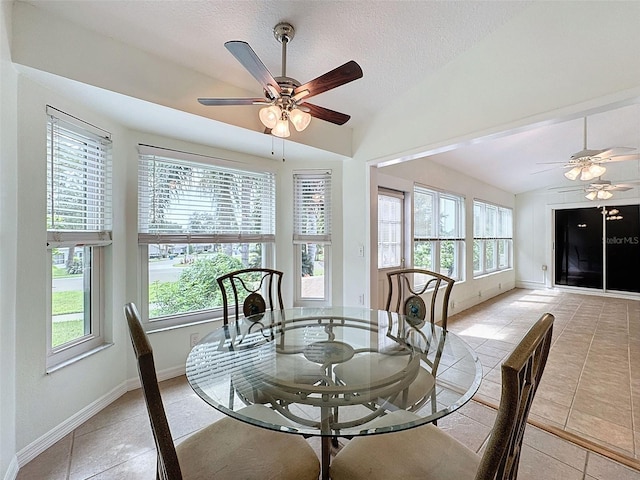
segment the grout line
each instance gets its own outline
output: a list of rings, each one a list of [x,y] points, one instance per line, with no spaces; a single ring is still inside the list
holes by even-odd
[[[586,480],[587,474],[587,470],[588,464],[590,457],[591,453],[588,449],[586,452],[586,453],[584,465],[583,476],[583,480]]]

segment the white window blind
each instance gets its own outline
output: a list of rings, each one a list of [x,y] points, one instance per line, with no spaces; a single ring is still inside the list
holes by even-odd
[[[216,243],[243,242],[275,242],[275,175],[270,172],[254,172],[194,161],[190,159],[174,158],[170,150],[166,155],[148,154],[141,148],[138,178],[139,244],[159,244],[212,242]]]
[[[294,173],[294,221],[293,244],[313,243],[320,244],[331,244],[331,171],[319,171],[315,172]]]
[[[47,225],[49,246],[76,245],[86,243],[111,243],[112,203],[111,141],[110,134],[60,111],[52,107],[47,107]]]
[[[513,229],[512,212],[511,208],[502,207],[479,201],[474,201],[474,239],[512,239],[513,235],[512,233]]]

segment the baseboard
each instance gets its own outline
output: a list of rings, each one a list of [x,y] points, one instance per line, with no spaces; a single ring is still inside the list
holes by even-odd
[[[5,473],[4,480],[15,480],[17,477],[19,470],[18,461],[16,456],[14,456],[11,461]]]

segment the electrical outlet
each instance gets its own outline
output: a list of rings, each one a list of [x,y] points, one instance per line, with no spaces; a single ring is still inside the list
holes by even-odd
[[[364,294],[360,294],[362,295],[359,295],[359,303],[360,305],[364,305]]]
[[[198,342],[199,340],[199,334],[197,333],[192,333],[190,336],[190,345],[192,349]]]

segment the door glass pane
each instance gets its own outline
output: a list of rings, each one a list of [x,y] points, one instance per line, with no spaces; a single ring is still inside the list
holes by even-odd
[[[555,212],[555,283],[560,285],[603,289],[603,251],[602,247],[603,229],[603,223],[601,210],[595,207],[587,208],[560,210]]]
[[[303,244],[301,250],[301,263],[302,267],[301,290],[301,298],[312,299],[325,299],[325,277],[324,268],[325,264],[324,257],[324,253],[325,246],[320,244]]]
[[[640,281],[637,276],[640,269],[640,206],[636,205],[609,207],[605,212],[606,244],[606,290],[611,290],[631,292],[640,292]]]
[[[401,266],[402,252],[402,198],[384,195],[378,195],[378,268],[388,268]]]
[[[52,254],[53,263],[52,270],[52,331],[51,348],[56,348],[74,341],[91,334],[91,305],[90,298],[91,276],[91,247],[65,247],[53,249]]]

